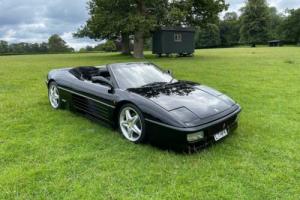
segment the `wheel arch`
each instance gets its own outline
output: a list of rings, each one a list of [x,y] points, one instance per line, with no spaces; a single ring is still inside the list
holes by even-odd
[[[57,82],[53,79],[49,79],[48,82],[47,86],[49,89],[49,87],[52,82]]]

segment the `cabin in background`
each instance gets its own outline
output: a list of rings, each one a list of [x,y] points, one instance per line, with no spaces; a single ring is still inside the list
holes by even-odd
[[[191,55],[194,53],[195,49],[195,41],[194,43],[195,30],[194,28],[174,27],[163,27],[159,28],[153,32],[152,45],[152,53],[161,56],[164,54],[168,56],[170,54],[177,54],[180,56],[186,56]]]
[[[272,41],[268,41],[270,47],[274,47],[283,46],[283,42],[280,40],[270,40]]]

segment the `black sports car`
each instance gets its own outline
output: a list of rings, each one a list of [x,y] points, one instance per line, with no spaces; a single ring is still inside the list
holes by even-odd
[[[195,144],[210,141],[217,141],[228,135],[228,133],[237,127],[238,115],[241,111],[241,107],[229,97],[209,87],[188,81],[179,81],[172,77],[170,71],[163,71],[152,63],[126,63],[110,64],[105,66],[89,67],[81,67],[52,70],[48,75],[46,83],[48,87],[49,98],[51,106],[55,109],[68,107],[73,110],[79,111],[119,127],[120,131],[126,139],[137,144],[148,139],[157,139],[166,143]]]

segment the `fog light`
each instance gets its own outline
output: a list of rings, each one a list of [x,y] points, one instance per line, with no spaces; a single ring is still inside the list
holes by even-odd
[[[195,142],[203,139],[204,137],[204,132],[202,131],[199,132],[190,134],[187,135],[187,141],[190,142]]]

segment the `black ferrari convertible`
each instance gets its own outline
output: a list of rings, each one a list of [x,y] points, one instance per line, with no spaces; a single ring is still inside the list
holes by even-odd
[[[53,70],[48,74],[46,83],[48,88],[49,102],[54,109],[67,108],[81,112],[93,117],[107,122],[119,128],[123,136],[128,140],[135,143],[139,143],[149,139],[155,139],[168,143],[193,144],[202,143],[210,141],[217,141],[227,136],[231,131],[237,127],[238,118],[241,108],[237,103],[227,96],[209,87],[189,81],[180,81],[172,77],[170,71],[163,71],[152,63],[123,63],[111,64],[104,66],[92,66],[69,68]]]

